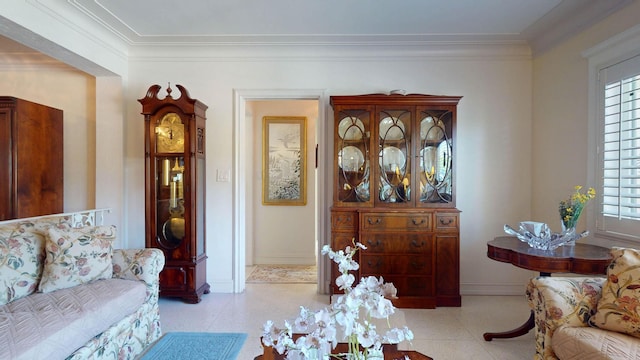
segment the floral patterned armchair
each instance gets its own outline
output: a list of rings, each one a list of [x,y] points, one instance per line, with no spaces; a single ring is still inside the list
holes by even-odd
[[[551,346],[551,340],[556,330],[562,326],[579,327],[589,327],[588,320],[595,312],[597,303],[601,296],[602,288],[606,278],[590,277],[536,277],[529,281],[526,292],[529,304],[535,315],[535,330],[536,352],[534,359],[539,360],[558,359]]]
[[[640,250],[631,248],[613,247],[610,251],[612,259],[606,270],[607,277],[539,277],[531,279],[527,288],[527,296],[535,318],[536,360],[545,359],[640,359]]]

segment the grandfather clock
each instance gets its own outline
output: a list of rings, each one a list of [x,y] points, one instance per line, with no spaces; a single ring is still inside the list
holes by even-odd
[[[206,280],[205,223],[205,113],[208,107],[199,101],[190,97],[186,89],[180,85],[176,85],[181,95],[176,99],[172,98],[170,85],[166,90],[167,94],[163,100],[157,97],[162,86],[154,85],[149,88],[145,97],[138,100],[141,104],[145,122],[145,186],[146,246],[161,249],[164,253],[166,261],[165,266],[160,275],[160,296],[178,297],[189,303],[199,303],[202,295],[209,293],[210,287]]]

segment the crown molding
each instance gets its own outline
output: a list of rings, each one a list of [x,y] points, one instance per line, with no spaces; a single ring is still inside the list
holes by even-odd
[[[531,60],[531,52],[529,46],[523,42],[489,43],[468,43],[390,44],[379,43],[373,44],[327,44],[323,45],[313,44],[248,45],[248,44],[221,45],[187,44],[140,46],[132,47],[129,56],[129,61],[181,61],[185,62],[218,61],[250,62],[255,61],[385,61],[393,62],[404,61],[445,60]]]
[[[596,1],[572,0],[563,0],[559,5],[521,33],[531,46],[533,56],[536,56],[549,50],[560,43],[586,29],[599,21],[631,4],[635,0],[618,0]]]

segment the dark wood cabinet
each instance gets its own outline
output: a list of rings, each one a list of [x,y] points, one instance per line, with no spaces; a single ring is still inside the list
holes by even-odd
[[[145,124],[145,154],[146,246],[162,249],[166,258],[165,266],[160,275],[160,296],[178,297],[189,303],[199,303],[203,294],[209,293],[210,287],[206,280],[205,217],[205,114],[208,107],[199,101],[190,97],[186,89],[180,85],[175,85],[181,94],[177,99],[173,99],[171,87],[167,88],[167,96],[163,99],[159,99],[158,94],[161,88],[158,84],[149,88],[145,97],[138,100],[142,105]]]
[[[455,207],[455,141],[457,105],[461,97],[424,95],[382,95],[331,96],[331,103],[334,113],[334,168],[333,205],[331,211],[332,249],[344,248],[354,238],[368,248],[356,255],[360,266],[356,276],[380,276],[397,287],[399,298],[393,301],[396,306],[414,308],[433,308],[437,306],[460,306],[459,279],[459,212]],[[331,272],[334,279],[338,274],[335,265]],[[338,291],[334,284],[332,292]]]
[[[51,107],[12,97],[2,96],[0,100],[0,176],[0,220],[29,217],[63,212],[63,111]]]

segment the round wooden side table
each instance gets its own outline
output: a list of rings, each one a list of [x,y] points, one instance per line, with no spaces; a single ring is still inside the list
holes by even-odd
[[[543,250],[532,248],[526,243],[513,236],[501,236],[487,243],[487,255],[490,259],[511,264],[518,267],[539,272],[541,276],[549,276],[553,273],[571,273],[587,275],[601,275],[606,274],[606,269],[612,260],[609,249],[604,247],[582,243],[578,243],[572,246],[562,246],[553,250]],[[534,314],[531,310],[529,318],[522,326],[509,331],[493,333],[489,332],[482,335],[487,342],[495,338],[511,338],[524,335],[534,328]]]

